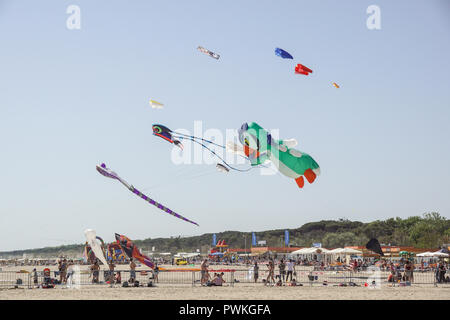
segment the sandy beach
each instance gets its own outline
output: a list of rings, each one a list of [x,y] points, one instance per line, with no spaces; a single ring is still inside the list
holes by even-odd
[[[385,282],[380,288],[368,288],[363,286],[355,287],[338,287],[331,283],[327,286],[317,285],[312,286],[305,284],[296,287],[284,286],[280,287],[266,286],[260,282],[256,284],[248,282],[234,283],[232,287],[229,282],[222,287],[202,287],[198,282],[193,285],[187,281],[191,276],[191,272],[172,272],[161,275],[161,282],[154,287],[133,287],[125,288],[118,284],[112,288],[105,284],[99,284],[93,285],[87,284],[74,288],[68,288],[64,285],[58,285],[53,289],[29,288],[20,287],[15,289],[11,288],[0,288],[0,300],[92,300],[96,299],[103,300],[119,299],[128,300],[236,300],[379,300],[450,300],[450,285],[436,287],[431,284],[419,284],[406,287],[392,287]],[[31,271],[34,267],[26,266],[2,268],[15,273],[21,270]],[[181,278],[179,283],[169,283],[164,280],[170,275],[171,279]],[[81,266],[82,271],[87,272],[88,266]],[[224,266],[214,266],[210,269],[224,268]],[[123,270],[127,270],[129,266],[119,266]],[[180,269],[180,267],[164,266],[168,269],[175,268]],[[57,270],[56,266],[51,266],[52,271]],[[141,265],[140,270],[146,270]],[[41,265],[38,270],[44,269]]]
[[[362,287],[270,287],[265,287],[261,284],[243,284],[241,285],[218,287],[206,287],[174,286],[161,285],[157,287],[124,288],[120,287],[110,288],[106,286],[86,287],[79,289],[65,289],[61,288],[51,289],[10,289],[0,290],[0,300],[91,300],[95,299],[104,300],[112,300],[116,299],[125,300],[216,300],[316,300],[401,300],[450,300],[450,287],[429,287],[423,286],[401,287],[384,287],[380,289],[369,289]]]

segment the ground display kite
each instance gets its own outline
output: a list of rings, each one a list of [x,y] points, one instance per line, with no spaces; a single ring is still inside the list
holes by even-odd
[[[164,105],[161,103],[154,100],[150,100],[149,102],[150,106],[154,109],[162,109]]]
[[[384,256],[384,254],[382,250],[381,246],[378,240],[374,238],[371,238],[367,244],[366,243],[366,248],[382,256]]]
[[[284,59],[293,59],[293,56],[286,51],[280,48],[276,48],[275,50],[275,54],[280,57]]]
[[[103,162],[101,165],[97,165],[96,168],[99,173],[106,177],[114,179],[119,181],[133,193],[165,212],[187,222],[194,224],[198,226],[196,222],[190,220],[182,216],[168,208],[160,204],[139,191],[133,186],[129,184],[124,180],[116,173],[110,169],[106,167],[106,166]]]
[[[242,125],[239,131],[239,140],[243,145],[242,150],[250,161],[252,166],[256,166],[264,163],[268,161],[272,162],[279,171],[286,176],[294,179],[301,189],[304,185],[303,175],[309,183],[313,183],[316,178],[320,173],[320,168],[316,161],[309,155],[293,148],[297,143],[296,139],[284,140],[277,140],[272,137],[269,132],[256,123],[250,122]]]
[[[308,74],[313,72],[313,71],[307,67],[301,64],[297,64],[297,66],[295,68],[295,73],[297,74],[310,75]]]
[[[115,237],[118,243],[129,258],[133,258],[136,259],[147,266],[152,269],[155,267],[153,262],[146,256],[142,254],[134,243],[127,237],[116,233]]]
[[[219,59],[220,57],[220,55],[213,52],[200,46],[199,45],[197,49],[201,52],[206,54],[215,59]]]
[[[127,258],[120,245],[116,242],[113,242],[109,244],[108,243],[106,253],[106,257],[108,261],[111,260],[114,262],[124,262]]]
[[[103,249],[98,240],[101,240],[101,244],[104,241],[100,239],[102,238],[96,236],[96,234],[95,230],[90,229],[86,229],[84,232],[87,242],[92,251],[95,255],[95,257],[101,261],[105,266],[107,265],[107,261],[106,261]],[[87,254],[87,258],[89,258],[89,254]]]

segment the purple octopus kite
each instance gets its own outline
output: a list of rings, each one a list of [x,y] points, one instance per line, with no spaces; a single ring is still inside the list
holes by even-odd
[[[144,194],[142,193],[124,180],[118,176],[119,175],[107,167],[103,162],[101,165],[97,165],[96,168],[99,173],[106,177],[118,180],[132,192],[146,201],[164,211],[178,218],[196,225],[199,226],[196,222],[190,220],[174,212],[170,209],[158,203]]]

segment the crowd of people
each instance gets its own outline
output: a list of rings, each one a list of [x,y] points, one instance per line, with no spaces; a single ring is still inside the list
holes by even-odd
[[[414,263],[414,259],[376,259],[372,258],[356,259],[351,259],[345,263],[338,260],[342,269],[330,269],[330,263],[317,259],[293,258],[289,256],[268,257],[259,256],[255,257],[247,257],[243,260],[239,260],[240,264],[246,266],[247,270],[251,271],[251,281],[255,283],[261,282],[265,285],[284,286],[290,286],[301,285],[298,280],[304,283],[304,279],[297,275],[296,268],[302,271],[302,277],[306,277],[305,268],[299,269],[306,266],[314,272],[327,271],[351,271],[356,273],[375,269],[368,269],[375,266],[379,270],[387,273],[387,281],[392,283],[401,282],[407,282],[414,283],[414,275],[420,272],[434,272],[435,283],[450,283],[450,275],[448,262],[443,259],[438,260],[434,265],[418,260],[422,263]],[[221,286],[225,283],[224,272],[216,272],[208,266],[221,264],[220,260],[206,258],[200,264],[201,284],[205,286]],[[74,274],[74,268],[79,261],[62,258],[57,261],[58,271],[55,271],[55,280],[49,277],[50,269],[44,269],[44,278],[54,284],[67,284]],[[117,262],[110,260],[107,267],[108,270],[104,270],[104,282],[113,285],[122,283],[122,271],[115,271]],[[137,281],[136,270],[138,266],[132,257],[127,261],[129,268],[126,274],[130,276],[125,280],[131,285],[136,285]],[[174,261],[154,259],[155,269],[140,271],[140,275],[149,275],[151,280],[157,283],[159,271],[158,261],[162,261],[169,265]],[[90,283],[100,283],[100,263],[97,259],[90,265]],[[199,263],[198,257],[193,257],[191,263]],[[37,279],[37,272],[35,267],[33,271],[34,279]],[[262,271],[265,276],[261,277]]]

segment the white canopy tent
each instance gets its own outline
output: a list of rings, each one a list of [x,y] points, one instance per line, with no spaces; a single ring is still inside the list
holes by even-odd
[[[433,253],[431,252],[427,252],[429,251],[421,253],[420,253],[415,256],[418,257],[432,257],[433,255]]]
[[[347,263],[351,262],[350,261],[349,257],[352,255],[362,255],[362,251],[350,248],[335,248],[337,249],[330,250],[326,253],[324,254],[332,255],[330,256],[337,257],[335,256],[345,257],[346,264]],[[342,259],[339,260],[342,262]]]
[[[434,257],[449,257],[449,254],[441,252],[442,251],[435,251],[437,252],[433,252],[432,255]]]
[[[325,254],[330,250],[323,248],[312,247],[308,248],[304,248],[294,251],[289,254],[293,255],[298,255],[317,254]]]
[[[341,252],[340,250],[340,253],[348,255],[361,255],[362,253],[363,252],[355,249],[349,248],[344,248],[344,250],[343,248]]]

